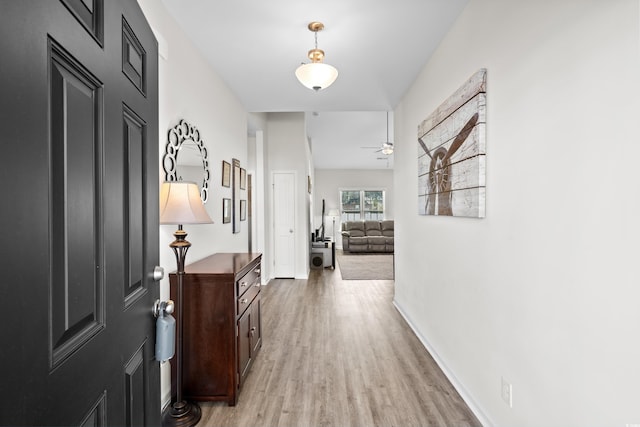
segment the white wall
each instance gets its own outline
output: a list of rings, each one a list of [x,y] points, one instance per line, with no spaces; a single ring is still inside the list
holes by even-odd
[[[309,270],[309,244],[311,231],[309,227],[310,207],[310,197],[308,193],[307,176],[312,174],[310,167],[310,150],[306,134],[305,113],[269,113],[266,132],[268,140],[267,155],[268,159],[269,177],[271,177],[273,171],[296,171],[296,180],[295,247],[295,277],[299,279],[307,279]],[[272,186],[269,187],[265,201],[269,207],[269,218],[273,213],[273,199]],[[273,246],[272,237],[267,246],[272,250]],[[273,228],[271,223],[267,228]]]
[[[231,197],[231,189],[221,187],[221,169],[222,159],[231,162],[231,158],[238,158],[244,167],[247,156],[247,114],[238,100],[178,27],[174,20],[170,17],[160,1],[154,0],[137,0],[158,39],[161,56],[159,63],[159,140],[160,162],[164,153],[168,130],[184,119],[198,128],[208,150],[211,178],[209,200],[205,207],[215,223],[204,225],[184,225],[189,240],[192,244],[187,256],[187,264],[217,252],[247,251],[247,230],[244,221],[241,234],[232,234],[231,224],[222,224],[222,197]],[[168,245],[174,240],[173,236],[176,226],[162,225],[160,229],[160,262],[167,274],[176,269],[175,257]],[[169,364],[162,366],[162,392],[163,404],[169,403],[170,395],[170,379]],[[168,278],[161,281],[161,299],[169,298]]]
[[[396,202],[396,303],[484,420],[499,426],[619,426],[640,422],[640,283],[636,265],[640,238],[639,141],[640,85],[639,0],[569,0],[555,1],[471,0],[396,110],[395,190]],[[479,68],[488,68],[487,101],[487,202],[485,219],[417,216],[417,125]],[[513,384],[513,409],[501,401],[501,376]]]
[[[393,170],[350,170],[316,169],[313,189],[314,205],[314,230],[320,227],[322,219],[322,200],[325,199],[325,215],[332,209],[340,209],[339,190],[344,189],[385,189],[385,219],[394,219],[393,176]],[[340,234],[341,224],[339,216],[335,223],[336,246],[341,249],[342,245]],[[331,218],[325,218],[325,236],[333,236],[333,224]]]

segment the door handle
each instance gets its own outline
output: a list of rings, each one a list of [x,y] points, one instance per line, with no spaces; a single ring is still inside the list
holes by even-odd
[[[152,310],[154,317],[159,317],[161,313],[170,314],[174,312],[175,306],[174,302],[170,299],[165,301],[156,300]]]
[[[164,268],[160,266],[156,266],[153,271],[152,276],[152,277],[154,281],[159,281],[163,279],[164,277]]]

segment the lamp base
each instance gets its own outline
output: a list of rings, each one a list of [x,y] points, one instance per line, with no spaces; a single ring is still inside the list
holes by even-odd
[[[162,427],[193,427],[201,420],[201,410],[198,404],[183,401],[174,403],[163,413]]]

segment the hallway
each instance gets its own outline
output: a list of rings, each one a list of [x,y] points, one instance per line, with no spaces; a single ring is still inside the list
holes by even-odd
[[[480,425],[392,304],[394,281],[375,280],[342,281],[339,270],[311,270],[309,280],[274,280],[262,290],[262,314],[263,344],[241,393],[236,407],[229,407],[224,403],[201,403],[203,415],[199,426],[472,426]]]

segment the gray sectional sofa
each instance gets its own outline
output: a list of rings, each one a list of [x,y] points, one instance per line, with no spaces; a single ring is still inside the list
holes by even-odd
[[[344,252],[369,252],[394,253],[394,220],[384,220],[380,221],[374,220],[367,220],[365,221],[347,221],[342,223],[342,246]]]

